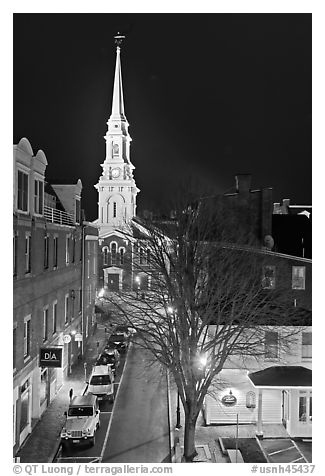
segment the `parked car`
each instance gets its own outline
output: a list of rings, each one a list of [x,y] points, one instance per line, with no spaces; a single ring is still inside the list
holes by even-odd
[[[125,334],[115,334],[115,333],[110,335],[107,341],[107,346],[111,348],[113,348],[119,351],[120,352],[125,352],[127,347],[127,340],[124,335]]]
[[[109,399],[112,403],[114,400],[114,376],[113,372],[108,365],[98,365],[93,367],[90,379],[88,385],[87,394],[91,394],[95,395],[100,399]]]
[[[95,365],[109,365],[113,372],[115,372],[118,367],[120,363],[120,357],[119,353],[116,349],[107,347],[104,350],[100,356],[97,360]]]
[[[95,434],[100,425],[100,421],[99,416],[100,412],[97,399],[94,395],[88,394],[89,395],[75,396],[71,401],[67,412],[65,412],[66,420],[61,432],[61,443],[63,448],[70,444],[77,444],[88,443],[93,446],[95,443]]]

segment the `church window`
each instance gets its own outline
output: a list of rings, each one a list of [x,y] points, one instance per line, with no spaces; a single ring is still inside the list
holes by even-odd
[[[103,251],[103,263],[104,265],[108,265],[108,248],[106,247],[104,247],[102,251]]]
[[[117,246],[116,243],[111,243],[111,257],[112,265],[116,265]]]
[[[117,208],[117,203],[115,202],[113,202],[113,217],[116,218]]]
[[[125,250],[124,248],[120,248],[120,264],[123,265],[124,263],[124,256]]]

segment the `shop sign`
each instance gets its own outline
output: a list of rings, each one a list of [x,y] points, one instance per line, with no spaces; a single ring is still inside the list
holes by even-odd
[[[39,366],[42,367],[62,367],[62,347],[42,347],[44,348],[40,348],[40,357]]]
[[[222,404],[226,406],[232,406],[236,404],[237,403],[237,399],[231,392],[228,394],[223,396],[221,400]]]
[[[71,341],[71,336],[68,334],[67,334],[63,336],[63,339],[64,343],[70,343]]]
[[[81,333],[77,333],[75,336],[75,341],[80,342],[82,341],[82,335]]]

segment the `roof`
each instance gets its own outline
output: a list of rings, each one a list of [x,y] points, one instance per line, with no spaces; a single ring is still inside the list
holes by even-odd
[[[79,396],[75,396],[72,400],[72,404],[71,402],[70,406],[76,406],[93,405],[93,404],[96,400],[97,397],[92,394],[88,394],[87,395]]]
[[[247,374],[250,380],[251,380],[255,387],[308,387],[312,387],[312,372],[310,369],[300,366],[273,366],[263,370]]]

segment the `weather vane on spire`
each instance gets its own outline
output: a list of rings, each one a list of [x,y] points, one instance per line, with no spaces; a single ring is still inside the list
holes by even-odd
[[[125,36],[120,34],[120,32],[117,32],[117,35],[114,36],[115,41],[115,45],[116,44],[119,49],[120,47],[120,46],[125,38]]]

